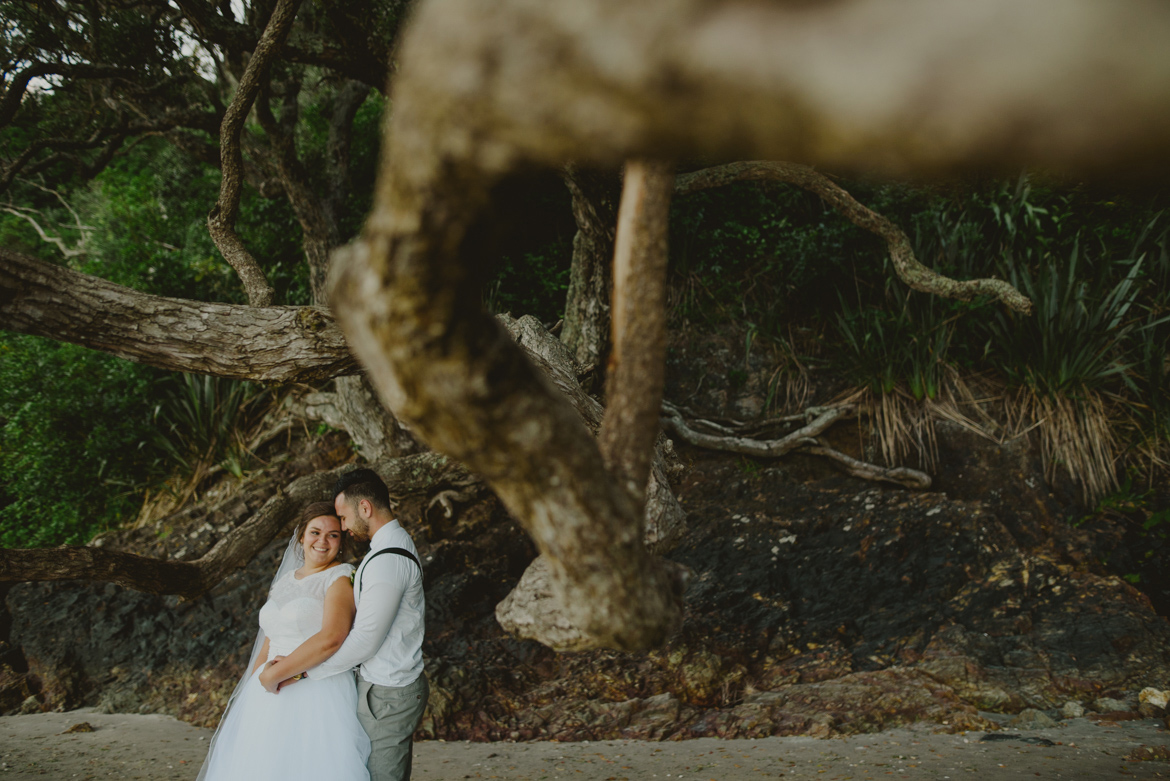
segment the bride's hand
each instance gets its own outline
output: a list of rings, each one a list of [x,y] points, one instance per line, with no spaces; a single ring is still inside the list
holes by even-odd
[[[262,685],[266,690],[272,693],[278,693],[281,681],[272,674],[272,667],[284,657],[277,656],[265,664],[265,666],[259,677]]]

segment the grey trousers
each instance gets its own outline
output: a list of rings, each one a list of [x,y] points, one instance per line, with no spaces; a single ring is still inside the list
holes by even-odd
[[[421,721],[429,697],[429,684],[424,672],[414,682],[404,687],[388,687],[369,683],[358,676],[358,719],[371,739],[372,749],[367,765],[372,781],[408,781],[411,777],[413,734]]]

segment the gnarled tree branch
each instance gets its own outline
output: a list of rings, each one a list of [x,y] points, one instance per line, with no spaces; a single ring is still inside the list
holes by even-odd
[[[1008,1],[908,0],[895,6],[875,0],[820,4],[715,4],[701,0],[575,0],[567,2],[433,0],[420,4],[402,42],[376,200],[361,241],[338,257],[331,299],[350,342],[387,404],[437,449],[460,458],[486,477],[544,552],[573,623],[617,648],[645,647],[664,640],[679,616],[670,578],[646,557],[633,533],[637,517],[627,494],[603,477],[600,455],[581,424],[479,308],[479,293],[460,257],[461,241],[494,184],[525,165],[612,165],[635,157],[797,159],[839,168],[869,168],[894,173],[1028,162],[1084,171],[1133,162],[1162,169],[1170,162],[1170,67],[1161,41],[1170,33],[1170,10],[1157,2],[1100,4],[1083,0],[1038,0],[1025,6]]]
[[[214,242],[227,261],[237,271],[252,306],[269,306],[273,299],[273,291],[259,265],[246,248],[235,230],[242,184],[243,163],[239,137],[247,116],[263,83],[268,67],[279,51],[290,31],[301,0],[278,0],[267,25],[253,52],[230,105],[224,115],[220,130],[222,180],[219,199],[208,215],[208,228]]]
[[[328,311],[317,307],[257,307],[198,302],[149,295],[94,277],[0,248],[0,320],[6,330],[43,336],[108,352],[120,357],[166,369],[269,382],[313,381],[359,372],[344,339]]]
[[[793,163],[773,161],[742,161],[696,171],[677,177],[675,195],[683,195],[703,189],[724,186],[736,181],[779,181],[794,185],[814,193],[856,225],[877,235],[886,241],[892,262],[899,277],[914,290],[965,300],[984,294],[995,297],[1011,308],[1026,314],[1031,311],[1032,302],[1006,281],[996,279],[954,280],[939,274],[920,263],[915,256],[909,239],[903,231],[889,219],[869,209],[854,199],[850,193],[810,167]]]

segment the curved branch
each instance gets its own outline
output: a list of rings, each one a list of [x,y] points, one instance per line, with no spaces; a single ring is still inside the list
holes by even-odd
[[[10,123],[18,110],[31,80],[51,75],[61,75],[73,79],[93,79],[115,77],[130,74],[131,70],[123,67],[96,63],[42,63],[38,62],[18,72],[13,78],[0,101],[0,128]]]
[[[252,54],[232,101],[224,115],[220,130],[222,180],[219,199],[208,215],[208,228],[214,242],[227,261],[237,271],[252,306],[269,306],[273,299],[273,291],[259,265],[245,247],[235,230],[241,191],[243,162],[239,136],[269,67],[289,33],[302,0],[278,0],[266,27]]]
[[[666,327],[665,298],[670,197],[674,182],[673,165],[660,162],[632,161],[627,164],[619,213],[613,265],[612,328],[613,334],[606,389],[607,406],[598,437],[602,456],[615,480],[629,492],[636,503],[641,507],[658,431],[658,416],[665,380]]]
[[[877,235],[886,241],[892,262],[899,277],[910,287],[919,291],[964,300],[986,295],[996,298],[1012,309],[1027,314],[1031,312],[1032,302],[1009,283],[998,279],[955,280],[937,273],[920,263],[915,256],[909,239],[901,229],[887,218],[869,209],[854,199],[851,194],[811,167],[788,162],[770,161],[741,161],[688,173],[677,177],[675,195],[683,195],[705,189],[723,186],[738,181],[780,181],[800,187],[817,195],[854,224]]]
[[[924,490],[929,489],[932,483],[931,478],[926,473],[907,467],[883,467],[853,458],[833,448],[819,444],[808,444],[800,448],[801,452],[817,455],[831,459],[839,465],[849,474],[867,480],[889,482],[911,489]]]
[[[359,372],[329,312],[317,307],[257,307],[198,302],[149,295],[88,275],[0,248],[0,328],[78,344],[165,369],[271,382],[313,381]]]
[[[37,213],[30,209],[26,210],[17,209],[11,206],[0,206],[0,210],[24,220],[31,225],[43,242],[54,244],[66,259],[85,255],[88,232],[84,229],[76,247],[69,247],[64,238],[57,236],[50,236],[33,215]],[[69,208],[68,203],[65,208]]]

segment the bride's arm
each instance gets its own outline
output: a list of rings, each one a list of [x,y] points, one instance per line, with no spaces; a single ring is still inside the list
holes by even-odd
[[[347,577],[339,577],[327,590],[324,603],[324,612],[321,630],[306,640],[287,656],[272,664],[260,675],[261,684],[270,691],[275,692],[281,682],[300,673],[333,655],[342,644],[351,628],[355,611],[352,585]]]
[[[269,651],[269,640],[271,639],[266,636],[257,657],[251,672],[254,675],[257,669],[259,669],[264,664],[268,657]]]

